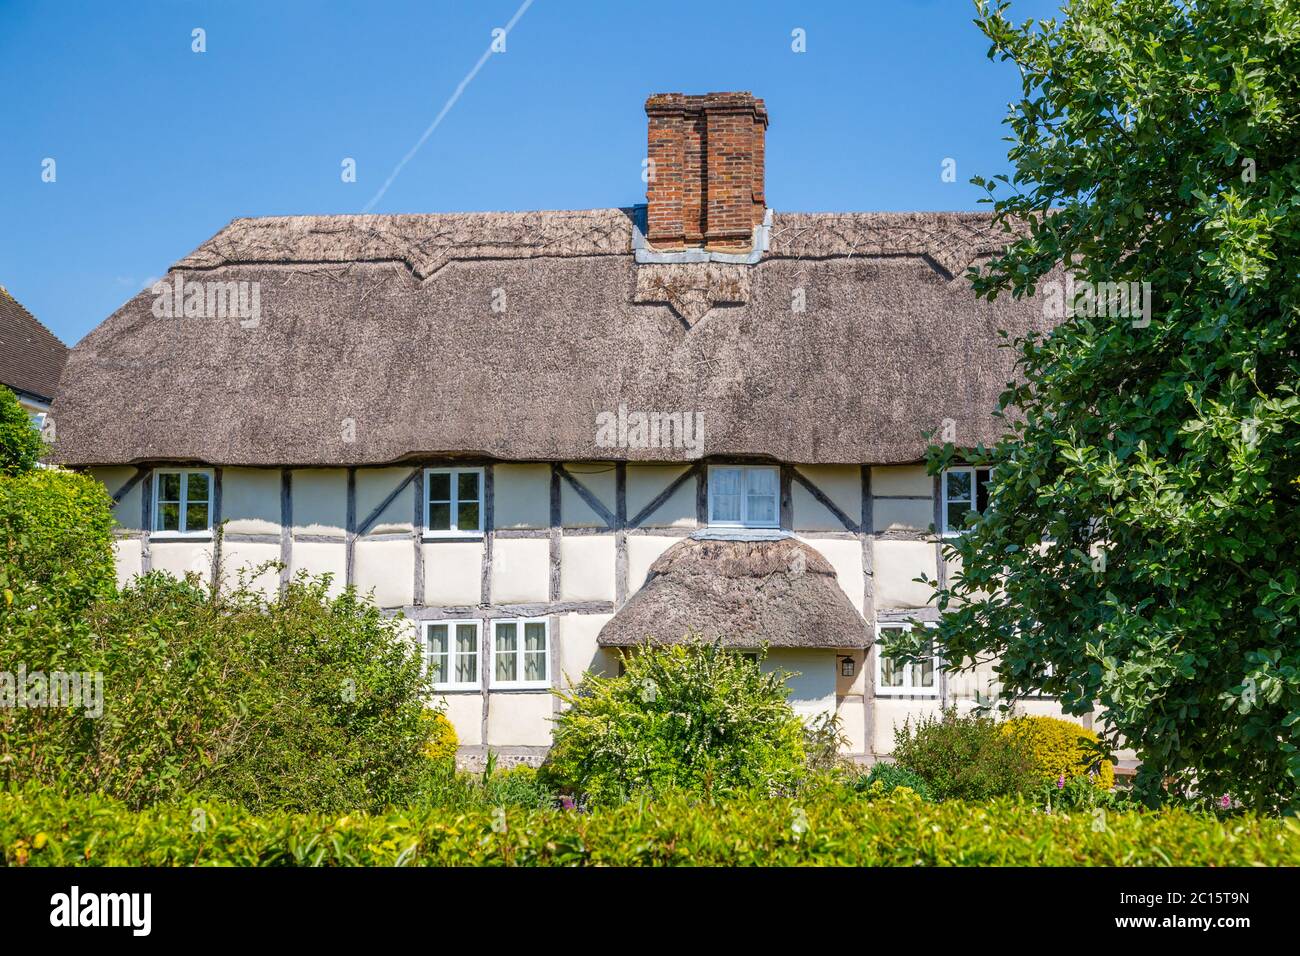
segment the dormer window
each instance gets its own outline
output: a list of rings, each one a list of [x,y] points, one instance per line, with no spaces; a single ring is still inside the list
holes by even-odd
[[[779,469],[775,466],[742,466],[718,465],[709,467],[708,480],[708,522],[710,526],[748,528],[780,528],[779,490]]]

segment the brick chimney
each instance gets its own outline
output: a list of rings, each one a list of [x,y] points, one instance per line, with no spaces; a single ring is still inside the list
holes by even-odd
[[[656,94],[647,99],[649,178],[647,189],[647,239],[656,250],[702,248],[737,252],[752,249],[754,227],[762,223],[765,212],[764,177],[764,141],[768,118],[764,102],[746,91],[698,95]]]

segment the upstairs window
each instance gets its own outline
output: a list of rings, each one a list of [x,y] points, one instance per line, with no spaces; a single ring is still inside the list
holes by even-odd
[[[425,534],[432,537],[478,536],[483,533],[483,485],[484,473],[482,468],[445,468],[441,469],[425,469]]]
[[[887,630],[910,631],[911,625],[904,623],[879,625],[877,629],[876,678],[876,696],[939,696],[939,659],[934,652],[932,641],[928,646],[929,656],[911,664],[901,663],[887,656],[879,644]]]
[[[990,468],[954,467],[944,471],[942,478],[943,534],[959,534],[965,529],[966,516],[971,512],[982,513],[988,508],[990,473]]]
[[[751,528],[778,528],[780,524],[779,497],[779,469],[774,466],[712,466],[709,470],[708,503],[708,519],[711,526]]]
[[[424,662],[427,675],[437,690],[479,689],[480,684],[479,653],[479,623],[475,621],[438,621],[425,624]]]
[[[194,536],[211,535],[212,471],[205,469],[156,470],[154,477],[154,497],[153,532],[159,536]]]
[[[494,627],[492,684],[493,688],[548,688],[550,684],[549,663],[549,633],[548,620],[543,619],[501,619],[493,622]]]

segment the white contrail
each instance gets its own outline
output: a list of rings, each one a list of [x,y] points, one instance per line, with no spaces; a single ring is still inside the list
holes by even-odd
[[[475,77],[493,54],[491,43],[470,71],[462,80],[430,125],[426,129],[415,144],[398,163],[379,190],[363,208],[362,213],[368,213],[384,195],[406,164],[410,161],[436,129],[447,114],[453,107],[469,84]],[[510,31],[535,0],[525,0],[504,28],[502,39],[506,38]]]

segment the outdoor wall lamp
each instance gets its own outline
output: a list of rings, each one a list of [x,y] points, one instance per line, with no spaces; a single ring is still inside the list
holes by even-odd
[[[853,658],[846,656],[841,659],[841,674],[845,677],[853,677],[855,670],[855,663]]]

